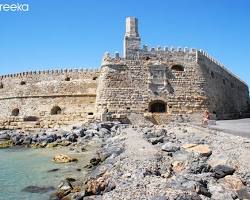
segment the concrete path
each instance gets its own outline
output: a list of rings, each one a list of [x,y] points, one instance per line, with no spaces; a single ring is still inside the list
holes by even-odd
[[[157,152],[157,150],[153,145],[148,142],[143,138],[142,133],[139,133],[131,128],[128,128],[123,131],[126,132],[126,137],[127,139],[125,141],[126,149],[125,153],[131,159],[142,160],[146,160],[153,157]]]
[[[250,118],[245,118],[247,119],[228,120],[220,120],[216,121],[216,125],[210,125],[209,128],[225,132],[235,135],[246,137],[250,138]]]

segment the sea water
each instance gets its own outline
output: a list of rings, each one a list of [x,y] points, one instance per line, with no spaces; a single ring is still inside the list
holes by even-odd
[[[60,183],[60,181],[68,177],[77,178],[84,175],[85,171],[79,171],[79,168],[83,169],[83,165],[87,162],[89,155],[85,155],[79,154],[74,156],[78,158],[81,162],[75,163],[58,164],[51,161],[54,155],[58,153],[63,153],[64,150],[60,149],[59,150],[43,149],[35,149],[24,148],[20,149],[0,149],[0,200],[44,200],[49,199],[49,197],[53,191],[48,192],[44,193],[31,193],[22,191],[25,187],[30,186],[49,187],[51,186],[56,188]],[[57,171],[47,172],[54,169],[58,169]]]

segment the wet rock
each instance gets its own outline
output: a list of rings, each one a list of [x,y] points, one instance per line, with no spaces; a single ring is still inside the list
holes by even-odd
[[[148,138],[149,142],[153,144],[154,145],[159,143],[163,143],[164,141],[164,136],[160,136],[160,137],[149,138],[149,140]]]
[[[225,165],[218,165],[212,168],[213,174],[213,176],[218,179],[225,177],[227,175],[232,175],[235,171],[236,170],[232,167]]]
[[[95,166],[99,164],[100,161],[101,163],[101,159],[99,157],[95,157],[91,159],[90,162],[92,166]]]
[[[16,146],[17,145],[22,145],[23,141],[22,137],[19,133],[17,136],[16,134],[13,138],[12,136],[12,139]]]
[[[52,148],[58,146],[58,143],[56,142],[52,142],[54,143],[50,143],[45,146],[48,148]]]
[[[170,152],[175,152],[181,149],[180,148],[180,147],[173,143],[169,142],[165,143],[161,148],[163,151]]]
[[[69,191],[73,189],[73,187],[70,182],[70,180],[69,182],[66,178],[66,180],[62,181],[58,187],[59,189],[65,191]]]
[[[6,140],[4,141],[0,141],[0,149],[4,148],[8,148],[12,146],[13,146],[13,141],[11,140]]]
[[[30,145],[32,142],[32,137],[28,136],[24,138],[23,143],[25,145]]]
[[[56,141],[57,137],[56,135],[50,135],[46,137],[45,140],[47,143],[51,143],[55,141]]]
[[[21,190],[22,192],[37,193],[45,193],[55,190],[55,188],[51,186],[50,187],[46,187],[32,186],[28,186]]]
[[[0,141],[3,140],[10,140],[11,138],[9,134],[5,133],[3,134],[1,134],[0,137]]]
[[[65,138],[69,141],[72,142],[77,142],[77,138],[78,138],[77,134],[73,133],[74,134],[70,134]]]
[[[76,179],[69,177],[67,177],[66,180],[71,183],[71,182],[75,182],[76,180]]]
[[[68,146],[72,143],[70,141],[64,140],[66,141],[62,141],[60,144],[60,146]]]
[[[75,158],[71,157],[67,155],[62,154],[58,154],[57,156],[56,154],[52,160],[55,162],[60,163],[66,163],[79,161]]]
[[[59,171],[59,168],[55,168],[55,169],[48,170],[47,172],[50,172],[48,173],[53,172]]]
[[[186,144],[181,147],[184,148],[187,152],[191,152],[198,153],[199,155],[207,157],[211,155],[212,153],[212,152],[209,146],[204,144],[205,145],[201,144]]]

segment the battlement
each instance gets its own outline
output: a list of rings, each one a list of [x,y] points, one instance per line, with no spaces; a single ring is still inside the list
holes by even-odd
[[[42,74],[47,75],[58,74],[56,75],[61,74],[74,73],[78,73],[95,72],[99,72],[99,69],[97,68],[69,68],[65,69],[59,69],[35,71],[31,71],[16,73],[12,74],[0,75],[0,78],[1,80],[5,78],[11,78],[22,77],[26,77],[32,75],[38,75]]]
[[[158,59],[158,56],[163,56],[166,54],[179,54],[177,53],[189,54],[193,56],[195,56],[197,62],[197,52],[199,51],[194,48],[193,48],[183,47],[185,48],[179,47],[170,47],[164,46],[163,48],[159,46],[155,48],[156,47],[148,47],[147,45],[143,45],[143,47],[137,50],[133,50],[130,52],[131,54],[129,58],[127,57],[120,56],[119,52],[115,52],[114,54],[110,54],[109,52],[106,52],[103,57],[102,64],[102,65],[106,65],[111,64],[109,65],[116,64],[125,64],[126,61],[131,60],[141,60],[145,59],[145,56],[154,56],[150,59],[156,58],[154,59]],[[133,53],[133,57],[132,55]]]
[[[147,45],[143,45],[143,47],[141,49],[142,52],[159,52],[163,51],[172,52],[181,52],[192,53],[196,53],[197,50],[195,48],[191,48],[185,47],[184,48],[180,47],[175,47],[171,46],[171,47],[166,46],[162,47],[161,46],[153,47],[148,47]]]
[[[224,66],[225,65],[221,63],[213,57],[203,50],[202,49],[198,50],[198,61],[201,57],[201,60],[203,56],[203,58],[205,57],[209,62],[213,63],[219,67],[222,68],[220,69],[226,72],[231,76],[237,79],[241,82],[247,86],[247,83],[241,79],[240,78],[240,77],[234,74]]]
[[[139,49],[140,54],[147,52],[151,53],[150,52],[154,53],[161,52],[170,52],[172,53],[177,52],[192,53],[196,53],[198,50],[194,48],[182,47],[172,47],[165,46],[162,48],[161,46],[153,47],[148,47],[147,45],[143,45],[143,47]],[[104,57],[106,56],[111,59],[115,59],[114,60],[119,58],[119,59],[123,60],[127,59],[125,57],[121,57],[119,52],[115,52],[114,54],[110,54],[109,52],[105,52]],[[137,58],[139,58],[138,56]]]

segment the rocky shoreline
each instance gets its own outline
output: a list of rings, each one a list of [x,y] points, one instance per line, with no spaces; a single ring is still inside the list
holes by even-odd
[[[229,134],[192,125],[189,123],[173,123],[163,126],[140,127],[129,125],[120,124],[119,122],[108,122],[104,123],[93,123],[83,127],[73,127],[70,131],[54,130],[48,130],[39,134],[23,133],[15,131],[0,131],[0,144],[6,143],[5,147],[13,145],[19,145],[37,148],[67,146],[78,151],[84,151],[84,146],[88,143],[94,140],[100,144],[100,148],[93,157],[89,160],[89,164],[82,167],[88,171],[88,175],[78,179],[68,178],[62,181],[55,192],[50,199],[57,200],[61,199],[65,200],[70,199],[78,200],[97,199],[150,199],[154,200],[195,199],[228,199],[250,199],[250,170],[249,166],[250,158],[250,140],[246,138],[235,136]],[[64,159],[64,157],[58,157]]]

